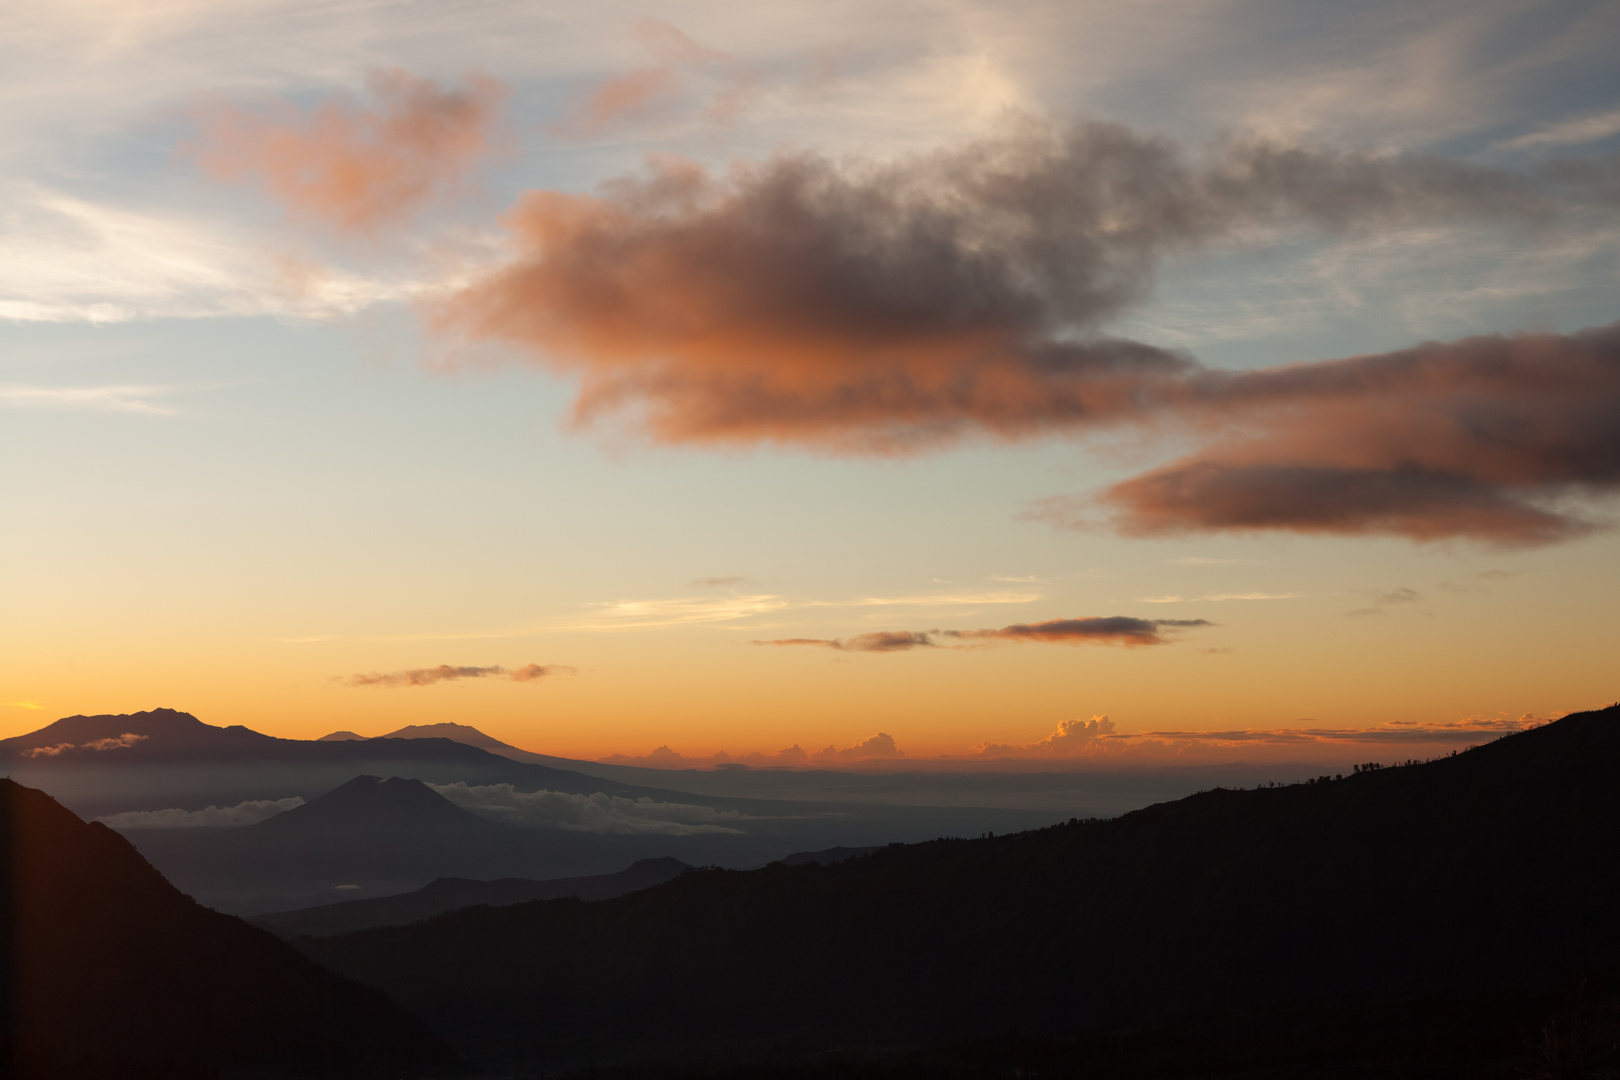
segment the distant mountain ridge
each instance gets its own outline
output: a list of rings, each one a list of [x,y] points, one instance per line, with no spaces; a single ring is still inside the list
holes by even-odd
[[[465,1047],[520,1068],[605,1053],[713,1053],[728,1045],[903,1043],[1002,1031],[1062,1033],[1107,1025],[1130,1027],[1214,1010],[1467,994],[1534,986],[1573,986],[1581,971],[1620,971],[1620,861],[1613,856],[1620,820],[1620,706],[1566,718],[1439,761],[1261,790],[1213,790],[1104,821],[1077,822],[1007,836],[898,845],[835,863],[687,873],[663,885],[590,905],[562,900],[454,912],[424,923],[300,942],[310,956],[388,992]]]
[[[310,908],[264,914],[249,920],[284,937],[325,936],[382,926],[404,925],[457,909],[481,905],[497,907],[538,900],[568,897],[584,900],[606,899],[662,883],[691,868],[686,863],[672,857],[640,859],[624,870],[614,874],[547,880],[509,878],[483,881],[460,878],[440,878],[411,893],[346,901]]]
[[[83,822],[42,792],[0,778],[0,948],[0,1073],[9,1077],[200,1078],[227,1069],[328,1076],[443,1075],[455,1066],[452,1051],[382,995],[319,968],[267,932],[200,906],[173,888],[121,837],[101,824]]]
[[[713,802],[713,797],[691,796],[616,781],[531,760],[518,760],[470,743],[465,733],[477,730],[453,724],[463,736],[455,739],[426,735],[416,728],[410,737],[385,736],[371,739],[307,740],[275,738],[241,726],[219,727],[205,723],[189,713],[163,708],[133,713],[66,717],[33,732],[0,741],[0,762],[29,775],[137,766],[150,771],[153,767],[234,766],[256,771],[260,778],[272,776],[271,766],[308,776],[308,780],[269,785],[237,798],[281,798],[296,793],[308,799],[365,771],[412,776],[434,782],[513,783],[527,790],[544,789],[579,794],[602,792],[623,797]],[[144,807],[91,805],[80,807],[93,815]],[[199,797],[213,803],[230,796],[228,791],[213,792],[205,790]],[[484,736],[481,740],[497,748],[505,745]],[[529,759],[544,757],[506,748]]]

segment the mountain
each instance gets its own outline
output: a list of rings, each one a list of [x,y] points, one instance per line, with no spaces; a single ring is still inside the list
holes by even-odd
[[[0,1074],[22,1078],[202,1077],[251,1068],[261,1075],[385,1076],[443,1074],[456,1065],[450,1049],[381,994],[322,969],[264,930],[202,907],[170,886],[122,837],[100,824],[83,822],[44,793],[3,778],[0,788],[0,923],[9,931],[0,937],[0,1017]]]
[[[794,866],[810,863],[817,863],[828,865],[848,859],[867,855],[881,849],[875,845],[864,847],[838,847],[812,852],[796,852],[783,857],[780,861],[785,865]]]
[[[487,881],[440,877],[417,891],[398,895],[353,900],[303,909],[259,915],[250,921],[285,938],[331,935],[382,926],[404,925],[457,909],[481,905],[497,907],[538,900],[570,897],[585,900],[606,899],[662,883],[691,868],[677,859],[665,857],[639,860],[616,874],[547,880],[508,878]]]
[[[716,804],[739,802],[686,795],[605,779],[575,771],[511,759],[467,743],[439,737],[302,740],[271,737],[241,726],[221,727],[206,724],[192,715],[169,708],[126,714],[67,717],[29,734],[0,740],[0,769],[50,792],[73,810],[88,817],[134,810],[156,810],[179,806],[232,805],[241,801],[301,797],[309,800],[361,773],[414,778],[434,783],[510,784],[527,791],[540,790]]]
[[[445,722],[425,725],[410,725],[378,737],[389,739],[443,738],[482,749],[517,761],[583,771],[596,775],[594,763],[562,758],[526,751],[496,739],[471,726]]]
[[[1620,922],[1613,915],[1620,884],[1620,707],[1581,714],[1440,760],[1254,790],[1212,790],[1106,821],[1078,821],[1014,835],[895,846],[837,863],[690,872],[655,888],[592,904],[561,900],[454,912],[423,923],[300,942],[312,957],[396,997],[473,1055],[532,1067],[630,1054],[721,1054],[725,1049],[910,1044],[996,1033],[1043,1037],[1171,1023],[1218,1012],[1273,1016],[1280,1010],[1368,1008],[1387,1019],[1425,1004],[1575,985],[1582,971],[1620,988]],[[1496,1025],[1469,1035],[1517,1051],[1534,1032]]]
[[[31,761],[36,764],[86,763],[100,758],[151,760],[155,752],[169,758],[200,756],[227,757],[273,753],[283,741],[239,725],[222,728],[204,724],[192,715],[171,709],[161,708],[132,714],[77,715],[61,719],[31,733],[0,740],[0,761]]]
[[[340,730],[321,737],[315,741],[321,742],[342,741],[363,741],[366,737],[347,730]]]
[[[492,821],[460,808],[418,779],[359,776],[309,802],[250,825],[231,828],[133,828],[125,831],[145,856],[190,893],[217,907],[243,913],[330,898],[335,890],[365,895],[400,893],[445,875],[478,878],[554,876],[552,871],[588,871],[625,861],[619,838],[601,838],[585,832],[535,829]]]

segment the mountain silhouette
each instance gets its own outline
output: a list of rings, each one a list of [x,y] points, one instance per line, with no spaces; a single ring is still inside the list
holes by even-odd
[[[547,790],[578,794],[605,793],[622,797],[732,805],[741,802],[665,791],[610,780],[569,769],[509,758],[463,741],[437,737],[303,740],[272,737],[241,726],[217,727],[171,708],[140,712],[64,718],[28,734],[0,740],[0,762],[11,774],[46,790],[86,817],[135,810],[158,810],[185,804],[226,806],[250,800],[316,797],[360,773],[413,778],[440,784],[460,782],[477,785],[510,783],[522,790]]]
[[[444,875],[483,878],[543,875],[550,866],[595,866],[614,854],[593,852],[595,838],[588,834],[537,830],[491,821],[459,807],[417,779],[358,776],[311,801],[254,824],[232,828],[134,829],[129,832],[144,854],[190,892],[218,906],[238,910],[274,905],[276,900],[331,897],[334,889],[350,889],[364,893],[398,893]]]
[[[583,762],[527,751],[496,739],[471,726],[455,723],[446,722],[424,725],[410,725],[385,734],[379,738],[404,739],[443,738],[482,749],[516,761],[573,769],[595,767],[594,763]]]
[[[481,905],[497,907],[538,900],[570,897],[585,900],[606,899],[662,883],[691,868],[679,859],[664,857],[639,860],[616,874],[547,880],[508,878],[484,881],[459,878],[440,878],[416,891],[397,895],[354,900],[257,916],[250,921],[285,938],[331,935],[382,926],[404,925],[457,909]]]
[[[23,1078],[207,1077],[224,1070],[254,1070],[256,1075],[391,1076],[447,1073],[455,1064],[452,1052],[422,1025],[378,993],[320,968],[264,930],[202,907],[173,888],[118,834],[98,823],[85,823],[42,792],[0,778],[0,958],[0,1075]]]
[[[564,900],[458,911],[419,924],[301,941],[310,956],[389,993],[474,1055],[533,1066],[610,1054],[719,1053],[724,1046],[901,1044],[1000,1032],[1045,1035],[1168,1022],[1213,1011],[1426,1000],[1557,985],[1620,967],[1620,859],[1620,706],[1563,719],[1441,760],[1257,790],[1213,790],[1104,821],[1080,821],[1013,835],[898,845],[836,863],[690,872],[660,886],[593,904]]]
[[[201,755],[236,756],[274,753],[284,741],[255,732],[243,726],[218,727],[205,724],[190,714],[164,708],[130,714],[77,715],[63,718],[31,733],[0,740],[0,761],[33,761],[38,764],[63,764],[118,759],[150,761],[156,758],[187,758]],[[126,744],[119,745],[129,735],[136,736]]]

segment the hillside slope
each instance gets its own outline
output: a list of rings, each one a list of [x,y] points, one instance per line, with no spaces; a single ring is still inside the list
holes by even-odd
[[[258,1075],[398,1076],[442,1074],[455,1063],[450,1049],[381,994],[323,970],[267,932],[200,906],[174,889],[123,838],[103,825],[83,822],[42,792],[0,779],[0,924],[10,932],[0,937],[0,996],[0,1071],[9,1076],[41,1078],[155,1076],[178,1079],[251,1069]]]
[[[1574,716],[1447,759],[1289,787],[1211,791],[1104,822],[1076,822],[1012,836],[896,846],[838,864],[690,873],[653,889],[594,904],[558,901],[454,913],[417,925],[303,942],[312,957],[389,992],[470,1052],[495,1059],[545,1061],[640,1048],[648,1053],[742,1042],[902,1041],[999,1032],[1054,1032],[1154,1022],[1215,1009],[1455,993],[1568,979],[1584,967],[1620,961],[1620,925],[1612,915],[1620,880],[1613,842],[1620,817],[1620,707]]]
[[[301,936],[326,936],[375,927],[405,925],[458,909],[481,905],[497,907],[539,900],[572,897],[584,900],[607,899],[666,882],[691,867],[677,859],[665,857],[643,859],[614,874],[543,880],[508,878],[484,880],[450,877],[439,878],[420,889],[402,894],[353,900],[255,916],[251,921],[289,939]]]

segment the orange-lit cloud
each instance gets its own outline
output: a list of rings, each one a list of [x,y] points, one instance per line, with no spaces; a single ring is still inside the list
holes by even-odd
[[[660,442],[714,446],[788,445],[833,454],[913,454],[974,437],[1016,440],[1109,427],[1170,428],[1205,445],[1187,457],[1112,486],[1098,500],[1054,498],[1037,512],[1061,523],[1111,527],[1130,535],[1266,530],[1545,544],[1590,530],[1578,502],[1620,488],[1620,325],[1573,335],[1481,337],[1379,355],[1245,371],[1209,370],[1186,354],[1107,336],[1103,328],[1146,298],[1160,261],[1257,228],[1299,227],[1361,235],[1464,223],[1535,225],[1615,198],[1593,168],[1515,172],[1426,156],[1347,152],[1255,139],[1226,139],[1198,152],[1109,123],[1054,125],[1028,120],[987,141],[880,163],[789,152],[719,173],[666,157],[589,195],[531,191],[505,216],[515,252],[509,261],[423,309],[432,329],[453,343],[496,344],[580,381],[571,420],[580,427],[613,419]],[[344,228],[369,228],[402,215],[456,179],[485,148],[498,90],[482,80],[457,93],[397,71],[377,78],[373,109],[333,103],[284,122],[226,110],[216,114],[201,158],[220,176],[260,175],[289,206]],[[715,62],[718,55],[664,24],[645,23],[643,33],[664,68]],[[607,87],[596,111],[605,121],[656,97],[656,80]]]
[[[506,216],[518,257],[431,309],[432,326],[453,338],[510,345],[544,365],[582,378],[573,418],[582,424],[617,416],[662,442],[720,445],[780,443],[839,453],[908,453],[978,434],[1011,440],[1142,417],[1184,396],[1202,371],[1187,355],[1100,335],[1102,324],[1145,298],[1160,260],[1257,225],[1298,224],[1332,230],[1398,229],[1418,222],[1533,219],[1556,201],[1526,177],[1434,159],[1313,151],[1257,141],[1224,143],[1200,155],[1115,125],[1092,123],[1059,128],[1030,121],[991,141],[886,163],[834,162],[808,153],[784,154],[715,175],[690,162],[655,158],[642,176],[617,178],[593,196],[531,191]]]
[[[718,84],[712,87],[702,114],[711,121],[725,123],[735,119],[759,85],[759,77],[726,53],[704,46],[668,22],[644,17],[635,23],[635,35],[651,63],[603,82],[588,93],[573,100],[553,130],[559,137],[590,139],[625,125],[669,118],[701,96],[694,77],[702,74]]]
[[[533,682],[550,675],[577,673],[574,668],[562,665],[541,665],[532,663],[515,669],[510,669],[497,665],[484,667],[441,665],[431,668],[410,669],[392,672],[355,674],[343,680],[348,686],[424,686],[452,680],[499,677],[518,682]]]
[[[818,762],[859,761],[878,759],[888,760],[904,757],[906,753],[898,747],[893,737],[886,733],[879,733],[853,746],[840,749],[831,744],[812,757]]]
[[[820,646],[842,651],[885,653],[940,646],[944,641],[999,641],[1071,644],[1109,644],[1131,646],[1164,644],[1166,640],[1160,633],[1161,628],[1184,628],[1212,626],[1207,620],[1151,619],[1120,616],[1052,620],[1030,624],[1015,624],[997,629],[870,632],[843,639],[792,638],[754,641],[756,645],[785,646]]]
[[[1423,541],[1462,536],[1515,546],[1545,543],[1584,533],[1594,525],[1567,506],[1570,499],[1620,488],[1620,324],[1573,335],[1542,334],[1478,337],[1380,355],[1205,378],[1187,411],[1222,433],[1212,444],[1179,461],[1116,485],[1101,496],[1124,532],[1137,535],[1276,529],[1308,533],[1392,533]]]
[[[255,110],[215,101],[196,111],[203,131],[195,152],[206,172],[223,181],[257,181],[297,219],[311,220],[341,231],[368,234],[405,220],[435,198],[453,192],[477,163],[496,147],[495,120],[505,90],[493,79],[479,75],[468,76],[465,88],[451,89],[401,70],[381,70],[370,75],[368,102],[331,101],[306,112],[286,106]]]
[[[989,758],[1010,757],[1065,757],[1081,753],[1094,739],[1114,733],[1114,724],[1107,715],[1093,716],[1090,721],[1074,720],[1061,721],[1056,731],[1045,739],[1033,743],[1013,745],[986,743],[976,748],[976,755]]]

